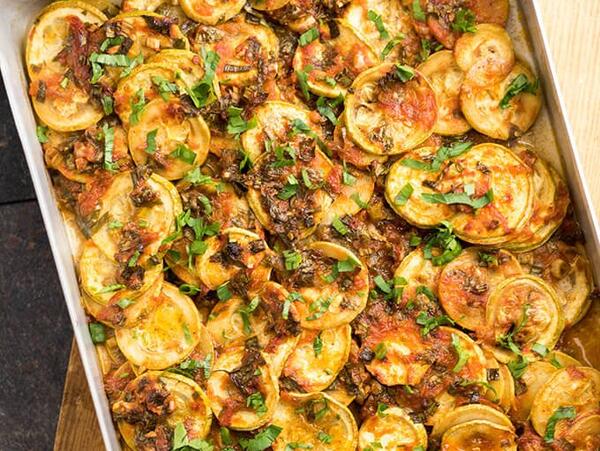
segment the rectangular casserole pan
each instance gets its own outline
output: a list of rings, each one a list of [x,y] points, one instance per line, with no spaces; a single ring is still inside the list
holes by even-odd
[[[105,445],[107,450],[114,451],[121,449],[111,417],[109,406],[104,392],[102,376],[97,362],[95,350],[88,332],[86,316],[80,302],[80,294],[68,230],[63,221],[54,196],[51,181],[45,167],[42,149],[36,138],[36,124],[28,93],[28,86],[24,66],[24,45],[30,25],[49,0],[0,0],[7,24],[0,29],[0,67],[13,114],[31,175],[61,283]],[[552,59],[547,48],[547,41],[541,23],[541,17],[537,0],[511,0],[511,15],[508,26],[518,56],[528,62],[535,70],[540,78],[546,103],[531,132],[532,140],[542,155],[563,173],[569,185],[575,210],[586,238],[586,245],[596,282],[600,280],[600,230],[575,147],[571,128],[565,116],[565,107],[560,92]]]

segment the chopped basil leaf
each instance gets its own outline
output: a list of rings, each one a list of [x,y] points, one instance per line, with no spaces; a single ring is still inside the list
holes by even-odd
[[[292,303],[295,302],[304,302],[300,294],[296,292],[291,292],[293,293],[289,293],[284,302],[284,304],[282,310],[282,318],[286,320],[289,318],[289,311]]]
[[[214,87],[216,70],[220,57],[215,51],[207,51],[204,47],[201,50],[201,56],[203,60],[204,68],[204,76],[193,88],[186,90],[196,108],[201,108],[213,102],[216,98]]]
[[[332,109],[340,103],[336,103],[337,98],[332,102],[328,99],[324,97],[319,97],[316,103],[317,110],[321,115],[329,120],[333,125],[337,125],[338,121],[337,116]],[[343,101],[343,96],[340,96],[342,99]]]
[[[476,18],[474,13],[470,9],[466,8],[460,8],[456,13],[455,18],[452,24],[452,30],[458,32],[467,32],[474,33],[477,31],[475,26]]]
[[[214,447],[211,443],[205,440],[196,438],[191,440],[187,437],[187,431],[183,423],[177,423],[173,432],[173,436],[172,451],[213,451]]]
[[[284,451],[289,451],[297,449],[311,449],[314,447],[310,444],[297,442],[293,442],[286,444],[286,447]]]
[[[175,94],[179,92],[179,88],[176,83],[170,82],[165,78],[158,76],[152,76],[151,79],[152,83],[156,86],[160,95],[164,101],[168,101],[170,97],[170,94]]]
[[[125,288],[125,285],[116,283],[118,284],[113,284],[103,287],[101,290],[97,291],[97,294],[104,294],[113,292],[118,291]]]
[[[423,294],[432,302],[437,302],[437,298],[435,294],[433,293],[431,289],[426,286],[422,285],[421,285],[416,288],[416,295]]]
[[[171,157],[176,158],[190,165],[194,163],[196,159],[196,153],[191,150],[184,144],[179,143],[174,151],[169,154]]]
[[[463,348],[459,338],[456,334],[451,334],[451,343],[457,355],[457,362],[452,370],[454,373],[458,373],[466,364],[471,355]]]
[[[47,131],[48,133],[48,127],[46,126],[38,125],[36,128],[36,135],[39,142],[43,144],[48,142]]]
[[[263,451],[270,447],[279,435],[283,429],[273,424],[271,424],[265,429],[250,439],[240,438],[239,443],[244,450],[245,451]]]
[[[69,79],[65,76],[61,81],[59,85],[60,85],[61,88],[66,89],[69,83]]]
[[[138,250],[136,250],[132,256],[129,259],[126,266],[131,267],[137,266],[136,265],[140,256],[140,251]]]
[[[297,194],[299,187],[298,182],[294,175],[289,175],[286,183],[277,195],[278,198],[282,200],[288,200]]]
[[[100,323],[90,323],[88,326],[92,342],[95,344],[104,343],[106,340],[106,335],[104,326]]]
[[[315,337],[313,341],[313,349],[315,357],[318,357],[321,353],[323,348],[323,344],[321,336],[321,332],[319,332]]]
[[[351,186],[355,185],[357,180],[356,177],[351,174],[348,170],[346,164],[345,160],[343,163],[342,180],[343,185]]]
[[[101,52],[105,52],[108,49],[116,46],[120,46],[124,41],[125,40],[124,36],[116,36],[114,37],[108,38],[104,40],[101,44],[100,49]]]
[[[300,89],[304,97],[307,101],[311,98],[309,90],[308,81],[308,75],[313,69],[313,65],[307,65],[301,70],[297,70],[295,73],[299,83]]]
[[[260,417],[264,416],[268,411],[263,395],[259,392],[255,392],[248,396],[246,400],[246,406],[252,408],[257,414]]]
[[[218,299],[221,301],[225,301],[231,299],[232,295],[231,291],[229,289],[229,282],[227,282],[218,287],[216,291]]]
[[[190,295],[194,295],[199,293],[200,292],[200,288],[192,284],[190,284],[184,283],[179,286],[179,291],[183,294]]]
[[[381,39],[389,39],[389,34],[385,28],[381,15],[376,12],[372,10],[369,10],[367,16],[368,20],[372,21],[379,33]]]
[[[507,365],[508,368],[515,379],[520,379],[526,370],[529,362],[523,355],[518,355],[516,360],[509,361]]]
[[[548,348],[544,345],[540,343],[534,343],[532,346],[532,350],[542,357],[545,357],[549,352]]]
[[[324,315],[328,310],[331,303],[333,299],[331,297],[324,299],[326,298],[319,297],[318,299],[312,302],[309,306],[309,311],[312,314],[305,318],[308,321],[313,321],[318,319]]]
[[[109,115],[113,113],[114,109],[114,102],[112,97],[107,95],[101,97],[101,102],[103,109],[105,115]]]
[[[416,247],[420,245],[422,241],[422,239],[420,236],[413,234],[410,237],[409,241],[409,245],[412,247]]]
[[[302,255],[295,251],[289,250],[283,251],[284,260],[284,264],[287,271],[297,269],[300,265],[302,261]]]
[[[154,154],[156,150],[156,137],[158,130],[159,129],[155,129],[147,133],[146,140],[146,145],[145,152],[149,154]]]
[[[389,407],[387,404],[383,403],[378,403],[377,406],[377,412],[376,412],[378,417],[383,418],[387,416],[387,414],[385,414],[385,412]]]
[[[332,226],[340,235],[345,236],[349,231],[348,227],[341,221],[339,217],[336,217],[332,222]]]
[[[314,27],[301,34],[298,42],[301,47],[304,47],[318,38],[320,34],[318,28]]]
[[[426,20],[426,16],[421,6],[420,0],[413,0],[412,5],[412,14],[415,19],[419,21],[423,22]]]
[[[359,194],[358,193],[354,193],[351,195],[351,199],[362,209],[364,209],[368,207],[368,203],[364,201],[361,199]]]
[[[386,342],[381,342],[374,348],[375,358],[379,360],[383,360],[385,357],[387,353],[387,347],[385,343]]]
[[[112,221],[110,221],[107,225],[107,226],[109,230],[118,229],[123,227],[123,225],[120,221],[116,220]]]
[[[317,435],[317,439],[323,443],[328,444],[330,444],[332,440],[332,436],[322,431],[319,431]]]
[[[396,68],[395,73],[397,78],[402,82],[406,82],[414,78],[415,74],[414,70],[410,67],[405,65],[396,64],[395,67]]]
[[[395,205],[403,206],[407,203],[414,190],[413,186],[409,183],[406,183],[402,188],[396,196],[394,200]]]
[[[124,309],[131,305],[135,303],[136,302],[128,298],[121,298],[116,304],[122,309]]]
[[[254,117],[247,121],[242,117],[243,109],[232,106],[227,109],[228,118],[227,129],[227,133],[238,136],[242,133],[246,131],[256,127],[258,121]]]
[[[104,124],[102,128],[102,132],[104,140],[104,150],[103,165],[104,169],[110,171],[114,171],[118,170],[118,164],[113,161],[114,137],[114,128],[107,125],[109,124]]]
[[[510,100],[519,94],[524,92],[532,94],[536,93],[539,87],[539,80],[537,79],[533,82],[534,83],[530,82],[525,74],[520,74],[512,80],[507,88],[506,92],[504,96],[500,101],[499,105],[501,109],[506,109],[510,107]]]
[[[311,181],[309,171],[305,168],[303,168],[301,172],[302,179],[305,186],[310,190],[314,190],[318,188],[318,185],[316,185]]]
[[[427,312],[423,311],[419,313],[416,319],[416,323],[421,326],[423,326],[421,330],[421,335],[425,336],[438,327],[442,325],[454,325],[454,321],[446,315],[434,316],[430,316]]]
[[[404,40],[405,36],[405,35],[401,34],[388,41],[388,42],[382,50],[380,56],[380,60],[385,60],[392,50]],[[408,78],[409,79],[413,78],[414,74]],[[403,80],[401,79],[403,82],[408,80]]]
[[[431,260],[434,266],[441,266],[453,260],[461,254],[462,250],[461,244],[453,233],[452,225],[444,220],[439,228],[438,226],[437,232],[429,235],[426,242],[423,252],[425,259]],[[442,252],[434,254],[433,249],[438,249]]]
[[[130,102],[131,108],[131,112],[129,118],[130,124],[134,125],[138,123],[140,119],[140,115],[144,108],[146,104],[144,90],[141,88],[136,92],[135,96],[137,99],[136,101],[132,98]]]
[[[556,425],[560,420],[574,419],[576,416],[576,411],[574,407],[570,406],[561,406],[555,410],[549,419],[546,426],[544,437],[544,441],[547,443],[552,443],[554,440],[554,436]]]
[[[458,204],[467,205],[475,209],[482,208],[493,201],[493,192],[490,188],[482,197],[474,198],[466,192],[458,193],[422,193],[421,196],[423,200],[429,203],[440,204]]]
[[[430,171],[431,169],[431,165],[430,163],[426,163],[418,160],[412,159],[407,159],[400,160],[400,164],[403,166],[411,168],[411,169],[422,170]]]
[[[185,181],[189,182],[194,185],[201,185],[214,183],[211,177],[202,173],[199,167],[198,167],[188,172],[184,178]]]
[[[182,327],[182,328],[186,342],[188,343],[192,343],[193,342],[193,338],[190,331],[188,326],[187,323],[184,323]]]
[[[497,266],[498,264],[498,258],[494,255],[489,253],[483,252],[478,252],[479,261],[482,266]]]

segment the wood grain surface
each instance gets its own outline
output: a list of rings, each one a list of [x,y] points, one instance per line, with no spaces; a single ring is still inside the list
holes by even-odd
[[[600,0],[537,0],[543,12],[544,27],[548,33],[550,49],[557,67],[559,82],[566,103],[569,119],[574,131],[576,141],[596,211],[600,211],[600,150],[596,151],[600,141],[600,44],[595,41],[600,35]],[[71,360],[66,380],[62,407],[56,434],[55,451],[95,451],[103,448],[87,384],[75,345],[71,353]]]

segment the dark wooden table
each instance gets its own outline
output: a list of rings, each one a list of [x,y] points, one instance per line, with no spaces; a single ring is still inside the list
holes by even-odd
[[[72,337],[72,330],[40,213],[2,83],[0,89],[0,379],[0,451],[51,450],[53,445]]]

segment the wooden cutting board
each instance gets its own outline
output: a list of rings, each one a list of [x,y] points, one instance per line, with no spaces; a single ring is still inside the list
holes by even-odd
[[[537,0],[542,7],[545,28],[549,31],[550,49],[556,63],[561,88],[567,105],[568,115],[574,130],[577,144],[596,210],[600,212],[600,156],[595,154],[600,138],[600,89],[597,85],[600,81],[600,46],[592,41],[600,35],[600,0],[573,0],[569,2],[562,0]],[[62,405],[55,438],[55,451],[91,451],[102,450],[103,446],[94,410],[77,348],[73,345],[66,379]]]

